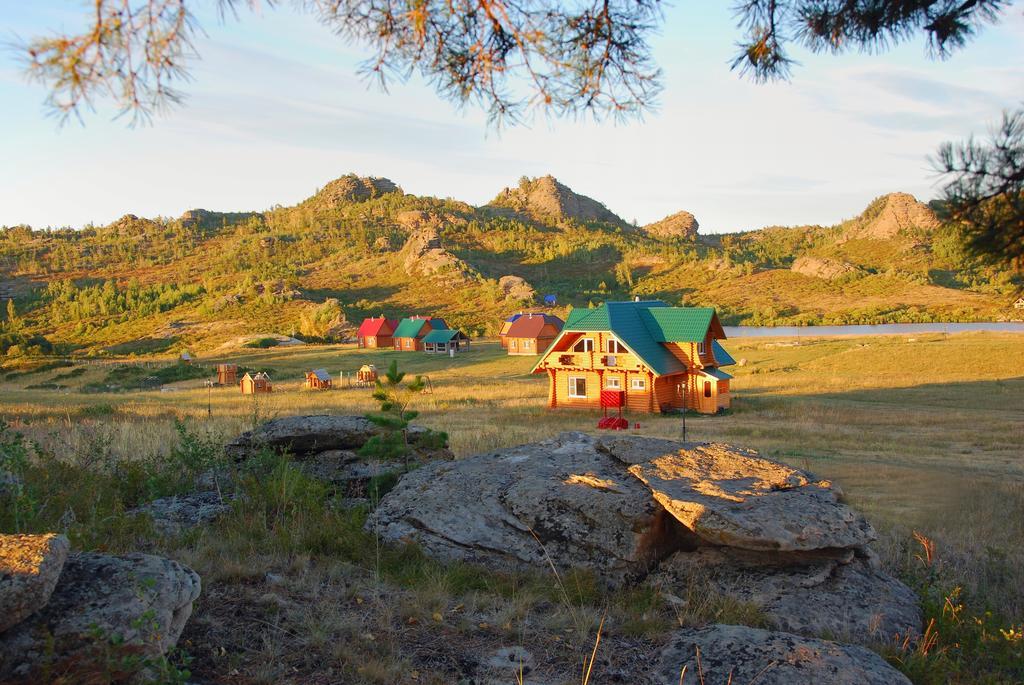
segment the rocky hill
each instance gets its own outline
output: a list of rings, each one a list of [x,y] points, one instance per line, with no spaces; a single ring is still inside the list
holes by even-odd
[[[472,333],[493,335],[508,312],[539,304],[545,294],[557,296],[556,313],[610,299],[657,297],[673,304],[715,305],[727,324],[807,324],[1011,318],[1015,277],[968,260],[955,233],[939,223],[929,208],[909,195],[896,193],[877,198],[858,216],[835,226],[774,227],[732,234],[697,235],[697,219],[685,211],[635,230],[597,201],[574,192],[553,178],[526,179],[485,206],[406,194],[391,180],[348,175],[332,181],[300,204],[262,212],[228,213],[194,209],[175,219],[146,219],[129,214],[107,226],[37,232],[25,227],[0,229],[0,291],[14,294],[14,326],[0,313],[0,355],[42,349],[49,343],[102,353],[155,352],[217,345],[246,336],[274,334],[314,340],[345,337],[364,315],[435,314]]]

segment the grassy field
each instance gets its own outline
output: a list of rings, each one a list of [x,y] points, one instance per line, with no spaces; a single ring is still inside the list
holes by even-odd
[[[888,567],[907,578],[921,572],[913,530],[936,542],[937,560],[927,573],[940,576],[947,591],[959,585],[969,611],[995,610],[1003,626],[1024,623],[1024,337],[1010,334],[968,334],[786,340],[738,339],[726,345],[735,358],[732,411],[716,417],[688,416],[688,438],[745,445],[838,482],[851,503],[865,512],[883,535],[878,547]],[[405,372],[428,375],[433,392],[416,397],[417,422],[449,433],[454,453],[461,456],[543,438],[564,430],[594,430],[596,413],[545,410],[545,378],[528,374],[535,359],[504,356],[496,344],[483,342],[457,359],[329,346],[241,351],[220,357],[200,355],[202,364],[230,361],[272,373],[275,389],[271,395],[244,398],[235,388],[204,388],[202,378],[173,383],[160,391],[80,392],[105,382],[114,367],[99,364],[64,367],[26,374],[0,370],[0,417],[58,459],[74,460],[101,448],[107,461],[166,460],[179,439],[173,420],[184,418],[191,430],[221,442],[263,418],[304,413],[364,413],[375,408],[368,389],[342,387],[317,393],[300,389],[304,370],[325,366],[335,378],[370,362],[382,369],[396,357]],[[282,573],[294,579],[285,602],[306,596],[303,621],[318,621],[307,600],[326,587],[340,603],[372,604],[376,623],[408,627],[469,602],[501,632],[501,639],[524,641],[545,655],[550,651],[522,633],[546,592],[525,581],[511,592],[494,579],[466,584],[461,572],[419,564],[412,580],[400,562],[389,581],[378,556],[372,579],[337,585],[337,576],[358,562],[347,556],[342,566],[309,563],[327,553],[305,539],[282,541],[279,532],[257,542],[240,535],[157,543],[156,548],[196,566],[207,588],[187,637],[193,641],[212,635],[209,620],[227,620],[219,610],[263,572]],[[241,654],[221,662],[200,649],[197,670],[208,675],[238,671],[222,682],[306,682],[290,671],[305,662],[287,649],[310,650],[309,640],[334,640],[342,628],[315,628],[315,639],[301,626],[253,629]],[[432,682],[429,668],[394,656],[408,647],[395,630],[377,628],[395,642],[386,648],[379,637],[348,655],[333,654],[338,663],[377,663],[349,675],[365,682]],[[627,607],[612,608],[617,627],[606,638],[626,650],[630,640],[653,640],[665,612],[645,610],[647,599],[630,596]],[[918,682],[1014,682],[1016,676],[998,667],[943,670],[927,655],[924,676],[906,654],[904,669]],[[593,621],[575,622],[576,611],[551,612],[541,624],[574,634],[578,650],[592,637]],[[641,435],[680,436],[680,418],[637,415]],[[128,547],[134,533],[125,532],[115,543],[82,533],[81,541],[114,548]],[[587,595],[588,616],[596,620],[603,600]],[[390,588],[391,599],[381,599],[380,581]],[[466,625],[460,639],[482,631]],[[329,525],[320,519],[288,525]],[[277,607],[275,617],[293,611]],[[721,606],[709,615],[722,619]],[[406,617],[399,606],[414,607]],[[373,631],[361,623],[354,631]]]

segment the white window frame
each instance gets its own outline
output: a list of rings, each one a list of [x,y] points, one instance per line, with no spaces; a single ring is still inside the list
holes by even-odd
[[[412,340],[410,339],[406,339],[405,342],[405,348],[407,349],[411,349],[412,345]]]
[[[574,343],[571,349],[572,352],[580,352],[585,353],[594,351],[594,342],[593,338],[582,338]],[[583,349],[578,349],[576,348],[582,344]]]
[[[614,376],[606,378],[605,388],[611,390],[621,390],[621,378],[617,376]]]
[[[623,354],[627,352],[625,346],[615,338],[609,338],[606,342],[606,351],[611,354]]]
[[[509,345],[510,349],[515,350],[517,349],[517,345],[516,338],[515,340],[514,338],[509,341]]]
[[[704,355],[705,353],[705,343],[702,341],[696,343],[697,347],[697,354],[700,355]]]
[[[527,349],[531,347],[531,340],[527,339],[523,341],[523,349]]]
[[[587,399],[586,379],[587,380],[585,376],[568,376],[568,397],[576,399]],[[576,385],[577,381],[583,381],[583,395],[579,394]]]
[[[631,379],[630,386],[630,390],[638,391],[642,391],[646,392],[647,388],[646,379],[644,378],[635,378],[637,377]]]

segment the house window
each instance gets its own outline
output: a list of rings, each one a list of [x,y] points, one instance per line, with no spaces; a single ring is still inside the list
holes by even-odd
[[[367,343],[371,345],[375,344],[375,339],[374,337],[370,337],[366,340],[369,342]]]
[[[594,343],[593,339],[589,338],[585,338],[578,341],[571,349],[575,352],[592,352],[594,349]]]
[[[515,339],[511,339],[510,344],[509,343],[510,349],[514,350],[517,349],[517,343]]]
[[[709,398],[712,396],[712,387],[710,381],[704,381],[704,397]]]
[[[583,377],[569,377],[568,382],[569,383],[568,390],[570,398],[586,398],[586,379]]]
[[[621,389],[621,379],[618,377],[608,377],[606,380],[606,389],[617,390]]]
[[[605,366],[611,367],[615,367],[617,364],[617,360],[616,356],[612,355],[607,355],[604,359]]]
[[[409,339],[408,338],[405,342],[405,347],[407,348],[411,348],[412,344],[412,341]]]
[[[607,352],[615,354],[623,353],[627,352],[625,348],[617,339],[612,338],[607,341]]]
[[[698,355],[704,355],[705,353],[705,343],[702,341],[697,343],[697,351]]]
[[[531,345],[531,341],[529,340],[524,340],[523,343],[523,347],[524,349],[528,349]]]
[[[644,391],[646,390],[646,380],[642,378],[632,378],[630,386],[631,390]]]

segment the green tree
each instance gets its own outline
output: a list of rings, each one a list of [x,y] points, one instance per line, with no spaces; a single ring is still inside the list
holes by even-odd
[[[380,404],[380,411],[376,414],[368,414],[367,418],[382,429],[381,434],[370,439],[360,450],[360,455],[385,460],[402,460],[404,470],[408,470],[408,459],[411,452],[409,440],[409,424],[420,413],[409,409],[413,397],[424,390],[426,382],[419,374],[409,383],[404,382],[406,374],[399,371],[397,361],[393,359],[383,377],[377,379],[373,396]]]

